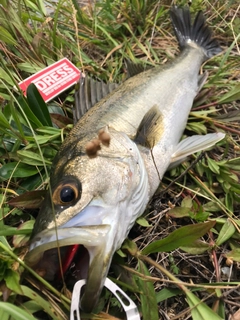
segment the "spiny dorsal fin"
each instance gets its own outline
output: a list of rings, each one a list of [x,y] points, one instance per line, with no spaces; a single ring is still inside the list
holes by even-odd
[[[145,115],[142,120],[139,126],[135,140],[135,142],[141,145],[150,149],[154,147],[156,143],[158,143],[164,130],[163,117],[162,113],[159,110],[158,106],[154,105]]]
[[[151,66],[147,66],[139,63],[134,63],[131,61],[127,59],[124,60],[127,71],[127,77],[129,78],[134,76],[151,68]]]
[[[75,106],[73,110],[73,114],[74,124],[93,106],[108,94],[112,92],[118,85],[119,84],[113,83],[105,83],[102,81],[95,80],[91,78],[86,75],[86,76],[81,78],[79,83],[78,84],[78,88],[75,93]]]

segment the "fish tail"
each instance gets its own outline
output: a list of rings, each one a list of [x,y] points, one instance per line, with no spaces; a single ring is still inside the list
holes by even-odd
[[[205,53],[206,59],[213,57],[215,55],[219,54],[222,50],[219,45],[216,39],[212,37],[212,33],[210,29],[206,24],[204,16],[201,10],[198,12],[193,23],[191,23],[191,19],[190,12],[188,7],[179,8],[175,6],[171,8],[170,13],[171,18],[175,33],[179,43],[181,51],[193,42],[203,49],[204,53]]]

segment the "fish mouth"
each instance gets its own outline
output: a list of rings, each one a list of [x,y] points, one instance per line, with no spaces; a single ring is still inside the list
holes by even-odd
[[[39,267],[42,271],[42,275],[46,278],[43,269],[44,267],[46,272],[50,273],[50,277],[56,276],[56,271],[58,268],[59,264],[57,248],[61,248],[61,256],[71,245],[81,245],[81,247],[84,251],[85,258],[81,260],[83,271],[81,275],[87,280],[80,303],[81,308],[86,312],[91,312],[97,303],[103,287],[110,266],[111,260],[115,250],[111,245],[109,247],[109,238],[111,231],[111,224],[91,225],[80,225],[82,217],[81,217],[80,213],[61,227],[45,230],[39,233],[32,239],[28,253],[25,259],[26,263],[36,271]],[[99,219],[96,219],[95,223],[99,222]],[[50,261],[54,259],[54,263]],[[80,218],[76,219],[78,215]]]

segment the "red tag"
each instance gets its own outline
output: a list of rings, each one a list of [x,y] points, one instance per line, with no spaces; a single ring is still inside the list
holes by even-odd
[[[67,58],[64,58],[59,61],[44,69],[29,77],[23,81],[19,83],[19,86],[22,90],[25,96],[26,92],[28,86],[32,83],[34,83],[38,89],[41,95],[45,102],[49,101],[76,83],[81,78],[81,73],[79,69],[70,62]]]

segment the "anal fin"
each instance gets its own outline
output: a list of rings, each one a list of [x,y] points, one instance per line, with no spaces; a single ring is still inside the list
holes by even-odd
[[[195,135],[187,138],[181,141],[180,142],[172,155],[170,165],[168,169],[170,169],[176,166],[185,160],[188,156],[192,154],[206,149],[213,146],[214,145],[225,137],[225,133],[217,132],[219,133],[214,133],[203,135]]]
[[[135,142],[141,145],[150,149],[152,149],[159,141],[164,131],[163,116],[159,109],[157,105],[154,105],[145,115],[142,120],[139,126],[135,140]]]
[[[208,72],[206,70],[204,73],[198,76],[198,94],[202,88],[207,80],[208,76]]]

